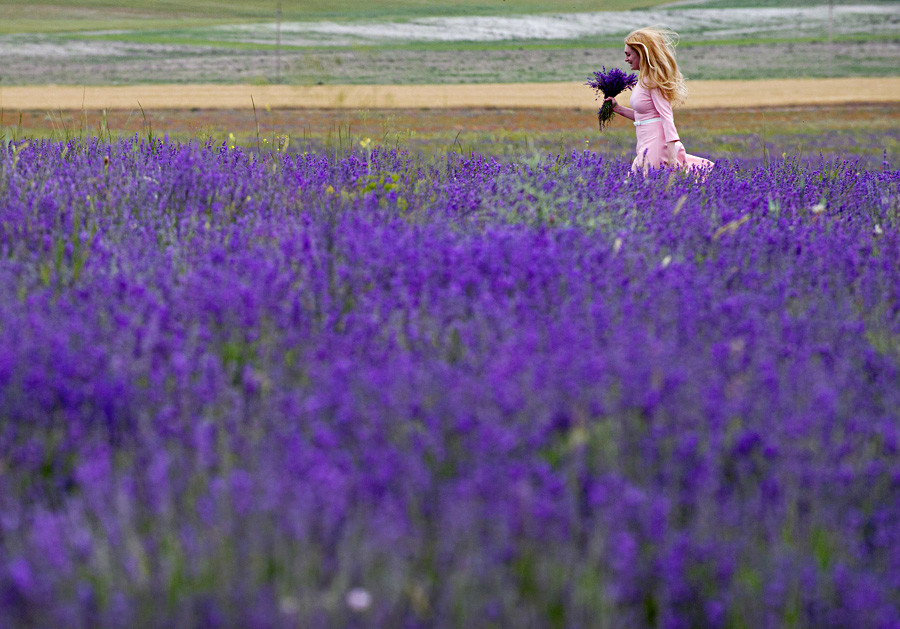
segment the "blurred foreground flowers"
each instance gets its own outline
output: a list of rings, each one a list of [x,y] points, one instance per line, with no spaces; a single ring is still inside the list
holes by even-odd
[[[259,626],[596,626],[892,626],[900,622],[900,374],[899,174],[828,161],[815,168],[785,161],[750,170],[718,165],[703,182],[663,171],[626,179],[630,163],[586,152],[506,163],[477,155],[428,162],[371,145],[342,155],[245,152],[224,146],[136,142],[7,145],[0,165],[0,626]]]

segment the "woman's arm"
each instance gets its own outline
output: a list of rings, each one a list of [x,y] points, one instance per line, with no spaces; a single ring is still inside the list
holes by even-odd
[[[635,115],[633,109],[623,106],[618,103],[614,97],[608,97],[603,100],[606,101],[612,101],[614,105],[613,111],[618,114],[630,120],[635,121]]]
[[[659,89],[655,88],[650,90],[650,94],[654,107],[662,119],[663,134],[666,145],[666,163],[671,166],[678,166],[684,162],[684,148],[674,123],[674,116],[672,108],[669,102]]]
[[[654,107],[662,119],[663,132],[665,141],[668,144],[681,140],[674,123],[674,114],[670,103],[658,88],[652,88],[649,93]]]

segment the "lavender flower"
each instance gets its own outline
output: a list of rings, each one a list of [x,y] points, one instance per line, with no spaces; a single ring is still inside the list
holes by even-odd
[[[604,65],[601,71],[595,71],[585,84],[597,92],[597,98],[615,97],[624,91],[633,89],[637,83],[637,75],[633,73],[628,74],[617,68],[607,71]],[[614,116],[614,104],[604,101],[598,112],[598,121],[600,130],[607,126]]]
[[[434,626],[589,626],[606,617],[613,627],[724,626],[734,617],[751,626],[891,627],[900,625],[900,386],[900,237],[896,201],[900,171],[835,162],[814,165],[779,162],[748,169],[717,167],[702,181],[661,171],[629,177],[630,161],[585,151],[519,161],[450,153],[436,163],[374,145],[348,153],[252,154],[226,146],[159,141],[9,143],[0,149],[0,627],[339,626]]]

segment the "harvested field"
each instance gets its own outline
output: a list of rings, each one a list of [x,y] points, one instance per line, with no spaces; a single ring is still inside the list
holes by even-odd
[[[205,132],[245,133],[254,132],[258,123],[261,133],[285,133],[314,135],[348,127],[356,134],[377,137],[386,132],[407,132],[429,135],[461,131],[487,133],[509,131],[536,133],[569,130],[586,133],[596,132],[596,118],[589,110],[570,108],[358,109],[260,109],[256,114],[250,109],[242,107],[229,109],[163,109],[146,111],[146,118],[140,111],[116,110],[105,112],[90,110],[65,112],[32,110],[12,113],[8,111],[0,121],[7,127],[18,124],[27,129],[46,127],[92,129],[103,123],[113,131],[128,134],[141,131],[149,122],[157,132],[203,136]],[[900,104],[885,103],[872,105],[806,105],[758,108],[681,109],[675,112],[679,127],[716,132],[740,132],[759,133],[764,131],[785,132],[792,129],[805,133],[813,132],[818,125],[836,130],[851,130],[861,127],[884,130],[900,128]],[[624,120],[616,119],[611,128],[631,131]]]
[[[0,90],[0,105],[5,110],[46,110],[227,109],[276,108],[397,109],[420,108],[560,108],[593,109],[596,105],[593,92],[580,83],[568,83],[432,85],[305,86],[193,85],[156,85],[101,87],[47,86],[9,87]],[[828,79],[689,82],[690,97],[686,107],[693,109],[837,104],[859,102],[900,102],[900,77],[880,79],[876,82],[866,79]]]

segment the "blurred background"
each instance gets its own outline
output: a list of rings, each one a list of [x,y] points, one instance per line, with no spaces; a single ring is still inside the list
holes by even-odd
[[[368,0],[289,1],[263,0],[179,2],[163,0],[54,0],[31,2],[0,0],[0,108],[3,88],[30,85],[93,86],[222,84],[312,86],[317,85],[578,82],[602,66],[622,66],[622,37],[632,29],[654,23],[679,32],[679,62],[688,80],[734,80],[871,77],[871,93],[853,93],[842,106],[776,108],[748,111],[739,103],[725,111],[682,112],[678,124],[713,154],[815,154],[818,150],[890,160],[897,154],[900,112],[896,103],[871,104],[871,96],[885,89],[878,78],[900,76],[900,3],[895,0],[681,0],[574,0],[549,3],[532,0]],[[228,132],[241,137],[258,132],[328,141],[359,134],[394,143],[452,145],[467,149],[571,148],[584,145],[624,152],[630,150],[634,131],[620,124],[601,137],[591,116],[582,111],[508,109],[435,113],[398,106],[389,110],[339,111],[309,109],[251,112],[247,108],[215,111],[183,110],[174,95],[171,111],[109,111],[101,124],[98,112],[53,111],[51,106],[4,112],[2,123],[24,133],[57,135],[102,124],[124,134],[154,123],[161,132],[219,137]]]
[[[659,23],[680,33],[680,62],[687,77],[694,79],[733,79],[896,75],[900,70],[900,1],[869,0],[863,4],[839,0],[723,0],[667,2],[652,0],[581,0],[549,3],[524,0],[429,2],[418,0],[332,0],[325,2],[258,0],[209,2],[58,0],[31,2],[0,0],[0,76],[4,85],[47,83],[82,85],[187,82],[329,84],[565,81],[588,74],[600,63],[621,63],[621,38],[636,27]]]

